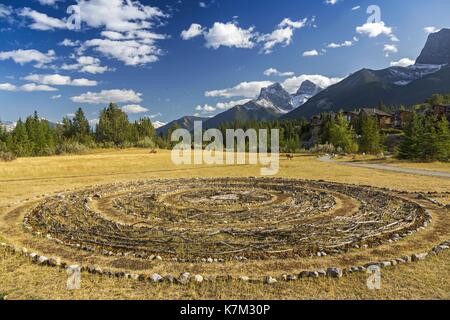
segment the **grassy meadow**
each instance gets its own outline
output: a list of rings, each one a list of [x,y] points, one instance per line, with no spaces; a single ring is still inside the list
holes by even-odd
[[[445,253],[422,262],[400,266],[382,271],[382,289],[378,291],[367,290],[366,275],[361,274],[345,277],[339,280],[328,279],[306,280],[289,283],[279,283],[273,286],[233,282],[229,283],[206,283],[199,285],[180,286],[165,284],[156,285],[120,279],[113,279],[83,274],[81,290],[67,291],[65,287],[67,276],[65,271],[33,265],[25,258],[12,255],[0,249],[0,298],[15,299],[450,299],[450,253]],[[160,151],[156,154],[150,154],[147,150],[130,149],[126,150],[100,150],[89,154],[35,158],[22,158],[10,163],[0,163],[0,217],[6,215],[16,204],[47,195],[97,184],[104,184],[119,181],[150,179],[206,177],[231,177],[260,176],[260,167],[246,165],[224,166],[175,166],[171,161],[169,151]],[[391,189],[423,192],[434,191],[441,192],[450,191],[450,179],[364,169],[319,162],[311,155],[296,155],[292,161],[281,157],[279,177],[320,180],[393,188]],[[450,165],[441,163],[413,164],[388,160],[388,164],[415,168],[444,171],[450,171]],[[0,241],[9,239],[0,233]]]

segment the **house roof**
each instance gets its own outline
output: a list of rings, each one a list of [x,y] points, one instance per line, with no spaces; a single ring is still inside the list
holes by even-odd
[[[370,115],[374,115],[383,116],[392,117],[393,115],[389,113],[382,111],[378,109],[372,108],[364,108],[360,110]]]

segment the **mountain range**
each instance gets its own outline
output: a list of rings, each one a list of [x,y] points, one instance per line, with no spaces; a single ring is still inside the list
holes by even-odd
[[[450,92],[450,29],[443,29],[438,32],[429,35],[425,46],[414,64],[406,67],[394,66],[380,70],[362,69],[352,74],[340,82],[325,89],[321,88],[309,80],[304,81],[296,93],[291,95],[278,83],[262,89],[258,98],[244,104],[236,106],[211,118],[184,117],[158,129],[159,133],[166,133],[173,124],[177,123],[180,128],[192,129],[194,120],[204,121],[204,128],[215,128],[226,122],[255,120],[260,121],[269,121],[279,119],[288,119],[307,118],[323,112],[351,111],[360,108],[371,108],[376,107],[381,103],[392,106],[409,105],[421,103],[434,94],[446,94]]]
[[[303,82],[299,89],[295,94],[291,95],[278,83],[262,89],[258,98],[241,105],[236,106],[211,118],[204,118],[189,116],[183,117],[157,129],[158,134],[166,135],[170,128],[176,124],[180,128],[192,130],[194,121],[202,121],[205,129],[218,127],[222,124],[235,121],[270,121],[275,120],[288,113],[294,110],[306,102],[309,98],[324,90],[309,80]]]
[[[450,29],[444,29],[429,36],[426,44],[415,64],[407,67],[401,67],[395,66],[380,70],[363,69],[351,75],[345,79],[314,96],[299,108],[282,117],[282,119],[293,119],[301,117],[310,117],[318,113],[331,111],[336,112],[340,110],[349,111],[363,107],[370,108],[377,107],[381,102],[387,105],[403,105],[407,106],[424,102],[428,98],[434,94],[445,94],[450,92]]]
[[[157,128],[156,129],[157,135],[161,135],[165,136],[168,134],[169,130],[175,126],[182,129],[186,129],[190,131],[194,130],[194,122],[196,121],[200,121],[204,122],[209,118],[205,118],[193,116],[186,116],[176,120],[175,120]]]

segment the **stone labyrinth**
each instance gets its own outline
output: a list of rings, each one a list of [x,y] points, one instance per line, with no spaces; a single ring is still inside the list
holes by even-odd
[[[218,179],[189,179],[145,181],[107,185],[59,195],[48,199],[36,206],[25,216],[24,226],[34,234],[44,236],[63,245],[106,256],[130,257],[145,260],[159,259],[182,262],[213,260],[218,263],[233,260],[254,260],[279,259],[341,254],[356,248],[372,248],[388,242],[396,241],[411,234],[431,220],[427,212],[418,204],[373,188],[325,182],[282,179],[248,178]]]

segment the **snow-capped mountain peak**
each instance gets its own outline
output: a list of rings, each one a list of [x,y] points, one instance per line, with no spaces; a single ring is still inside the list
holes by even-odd
[[[286,113],[294,109],[292,103],[292,97],[278,82],[268,87],[262,89],[259,97],[255,102],[259,105],[263,107],[273,109],[279,113]]]
[[[323,90],[324,89],[320,87],[311,81],[309,80],[305,80],[301,85],[295,95],[308,95],[313,96],[317,94]]]
[[[292,96],[292,100],[291,103],[295,109],[299,107],[305,103],[312,97],[321,92],[323,89],[311,81],[307,80],[305,80],[301,85],[297,92]]]
[[[0,126],[1,126],[8,132],[9,132],[13,131],[16,126],[16,122],[6,121],[0,121]]]
[[[402,85],[406,85],[416,80],[424,77],[430,74],[438,72],[444,65],[420,64],[416,64],[406,67],[392,67],[388,68],[389,72],[386,78],[389,82],[402,86]]]

